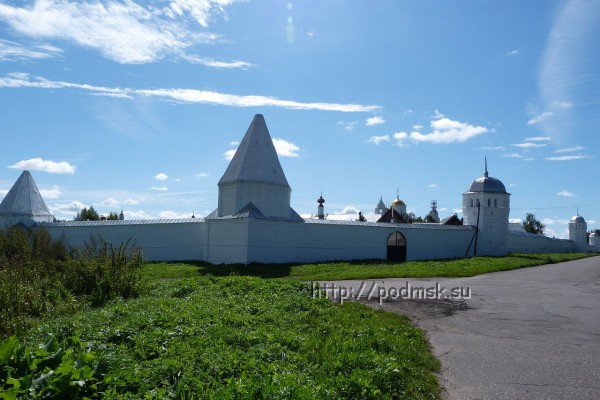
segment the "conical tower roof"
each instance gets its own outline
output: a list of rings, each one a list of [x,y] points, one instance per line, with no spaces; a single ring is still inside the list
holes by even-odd
[[[51,216],[49,211],[42,198],[30,172],[25,169],[0,204],[0,214],[26,215],[33,216]]]
[[[289,187],[289,185],[280,163],[265,121],[262,114],[256,114],[229,165],[219,183],[244,182],[261,182],[275,184]]]

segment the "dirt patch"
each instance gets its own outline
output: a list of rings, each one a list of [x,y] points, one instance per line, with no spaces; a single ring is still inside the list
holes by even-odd
[[[381,305],[377,299],[376,299],[361,301],[365,304],[376,309],[382,309],[388,311],[395,312],[406,316],[414,322],[426,319],[434,319],[451,316],[458,311],[463,311],[470,308],[465,301],[441,300],[409,300],[401,299],[384,301]]]

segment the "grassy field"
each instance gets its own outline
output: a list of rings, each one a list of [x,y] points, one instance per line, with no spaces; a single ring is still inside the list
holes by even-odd
[[[337,305],[327,300],[312,299],[310,285],[300,282],[234,276],[226,277],[201,276],[194,265],[174,265],[166,270],[151,264],[144,272],[146,290],[139,298],[112,302],[102,307],[41,323],[23,339],[11,338],[0,346],[0,397],[9,398],[82,397],[101,398],[269,398],[436,399],[440,394],[434,373],[440,364],[432,355],[424,334],[403,317],[371,309],[356,303]]]
[[[102,305],[76,308],[65,317],[40,317],[37,324],[27,332],[0,343],[0,398],[194,398],[356,398],[433,399],[441,397],[435,375],[440,363],[433,357],[425,336],[404,317],[371,309],[356,303],[335,304],[325,299],[312,299],[309,280],[360,279],[395,277],[460,277],[571,260],[587,256],[583,254],[547,254],[543,255],[513,255],[502,258],[476,258],[448,261],[411,262],[395,265],[378,262],[354,262],[294,265],[215,266],[202,263],[150,263],[143,266],[141,292],[137,298],[111,300]]]
[[[332,262],[334,263],[264,265],[260,264],[242,265],[214,265],[206,263],[156,263],[149,266],[152,274],[160,274],[160,271],[176,268],[180,271],[194,271],[198,268],[199,273],[220,276],[236,275],[245,276],[259,276],[265,278],[282,278],[307,281],[316,280],[374,279],[383,278],[418,278],[441,277],[468,277],[491,272],[504,271],[521,268],[574,260],[590,256],[582,253],[564,253],[560,254],[512,254],[506,257],[477,257],[454,260],[424,261],[413,261],[400,264],[391,264],[380,261]]]

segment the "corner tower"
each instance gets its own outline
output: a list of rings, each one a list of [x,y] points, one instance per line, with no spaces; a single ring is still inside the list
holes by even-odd
[[[0,226],[11,226],[20,223],[30,226],[36,223],[45,222],[52,222],[54,218],[50,213],[36,185],[30,172],[25,169],[0,204]]]
[[[572,217],[569,223],[569,240],[573,241],[575,245],[574,250],[579,253],[587,253],[589,249],[587,233],[587,224],[584,218],[577,213],[577,215]]]
[[[219,182],[218,217],[237,215],[247,206],[251,204],[259,210],[261,214],[268,218],[281,219],[289,219],[291,190],[280,163],[264,118],[261,114],[256,114],[229,165]]]
[[[506,192],[504,184],[498,179],[489,176],[487,168],[487,160],[485,160],[485,168],[483,176],[478,178],[472,182],[467,192],[463,194],[463,209],[464,225],[472,225],[477,227],[474,247],[475,255],[486,256],[503,256],[507,254],[508,223],[510,207],[510,194]]]

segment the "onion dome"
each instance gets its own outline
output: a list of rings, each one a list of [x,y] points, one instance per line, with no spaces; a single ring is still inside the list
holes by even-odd
[[[401,200],[400,200],[398,196],[396,199],[392,201],[391,206],[396,206],[400,205],[401,206],[405,206],[406,204]]]
[[[325,201],[323,197],[322,198],[322,194],[318,199],[317,202],[318,202],[321,207]]]

